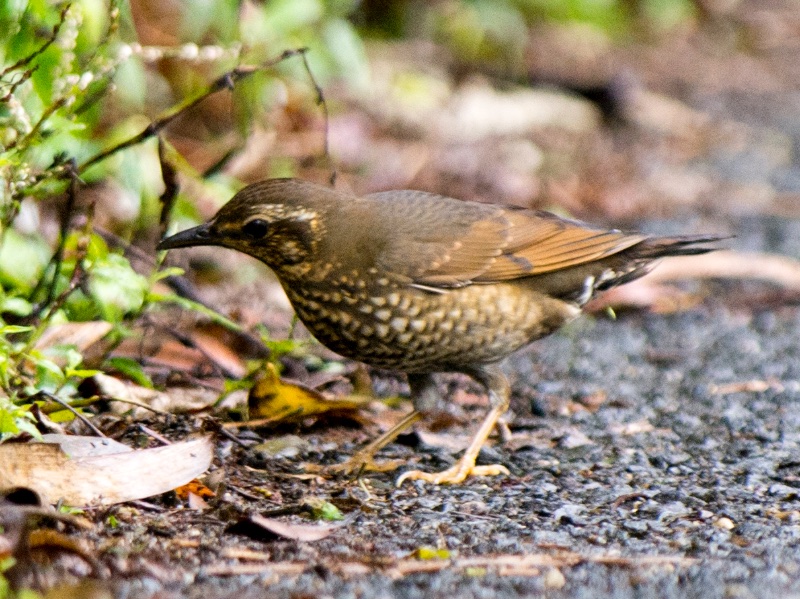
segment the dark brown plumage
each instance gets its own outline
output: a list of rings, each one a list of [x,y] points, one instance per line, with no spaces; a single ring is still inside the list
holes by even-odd
[[[201,245],[216,245],[238,250],[261,260],[275,271],[301,320],[320,342],[342,355],[378,367],[408,373],[416,411],[387,434],[361,451],[348,465],[370,463],[373,454],[434,405],[437,398],[431,372],[465,372],[486,386],[493,406],[463,457],[453,468],[437,474],[408,471],[401,477],[441,482],[459,482],[471,474],[495,474],[507,471],[501,466],[475,466],[475,457],[508,404],[508,383],[495,363],[519,348],[558,329],[579,314],[582,306],[597,292],[642,276],[659,257],[703,253],[711,250],[700,245],[718,239],[710,236],[659,238],[598,228],[543,212],[463,201],[417,191],[390,191],[358,197],[300,180],[275,178],[245,187],[207,223],[162,240],[159,250]]]

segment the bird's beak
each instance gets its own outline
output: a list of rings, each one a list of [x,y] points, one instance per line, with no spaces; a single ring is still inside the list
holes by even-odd
[[[195,246],[206,245],[214,245],[214,241],[211,233],[209,224],[205,223],[196,227],[185,230],[161,240],[157,246],[157,250],[165,250]]]

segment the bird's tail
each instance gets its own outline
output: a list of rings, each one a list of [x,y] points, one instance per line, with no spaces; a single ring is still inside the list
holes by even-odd
[[[639,244],[631,249],[636,259],[653,260],[661,257],[676,256],[698,255],[721,249],[715,246],[707,246],[731,238],[722,236],[706,235],[698,235],[694,236],[660,237],[647,238]]]
[[[665,257],[699,255],[718,250],[717,246],[707,244],[715,244],[731,237],[708,235],[697,235],[695,236],[658,237],[645,238],[642,242],[621,252],[619,257],[623,258],[619,266],[610,268],[598,277],[594,287],[595,291],[605,290],[634,280],[648,273],[655,265],[659,259]]]

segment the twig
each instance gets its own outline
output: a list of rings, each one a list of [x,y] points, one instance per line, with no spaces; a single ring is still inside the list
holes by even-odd
[[[170,412],[156,408],[139,401],[128,398],[106,397],[102,397],[107,401],[115,401],[128,404],[137,407],[148,410],[160,415],[170,416],[172,415]]]
[[[316,94],[316,104],[321,107],[324,116],[323,147],[324,156],[331,170],[331,174],[329,180],[331,186],[335,185],[337,177],[337,173],[332,161],[329,150],[329,112],[322,88],[317,82],[310,67],[307,57],[307,52],[304,51],[301,55],[304,66]]]
[[[96,435],[105,438],[109,438],[87,418],[68,403],[52,393],[45,391],[39,391],[36,395],[41,395],[61,405],[72,413],[92,430]]]
[[[171,445],[172,442],[152,429],[141,423],[139,423],[138,428],[144,433],[160,442],[164,445]]]
[[[54,270],[52,280],[47,295],[46,304],[50,304],[53,298],[63,262],[64,250],[69,231],[69,227],[75,207],[77,191],[78,176],[76,170],[76,164],[73,159],[70,163],[69,173],[70,175],[70,184],[67,193],[67,200],[61,222],[60,230],[59,243],[51,263],[54,263]]]
[[[138,134],[103,151],[90,158],[78,167],[78,172],[82,173],[92,166],[102,161],[121,150],[131,147],[157,135],[176,118],[197,105],[212,95],[224,89],[231,90],[240,81],[258,72],[273,67],[288,58],[306,53],[308,48],[286,50],[277,57],[257,66],[246,66],[237,68],[225,73],[213,82],[209,88],[153,121]]]
[[[161,211],[159,221],[159,237],[163,237],[166,232],[168,225],[169,215],[177,197],[180,186],[178,182],[176,170],[167,158],[166,142],[160,134],[158,137],[158,156],[164,184],[165,188],[159,199],[161,204]]]
[[[65,209],[61,219],[58,245],[41,277],[28,297],[35,298],[45,283],[48,271],[53,267],[53,272],[45,301],[41,303],[42,310],[52,302],[62,265],[65,245],[70,223],[74,210],[78,179],[74,159],[67,164],[67,172],[70,177],[70,184],[67,190],[67,200]]]
[[[31,62],[35,58],[43,53],[57,38],[58,34],[66,19],[66,15],[72,5],[67,3],[62,9],[59,20],[54,26],[52,31],[48,39],[41,47],[25,57],[20,59],[15,63],[5,68],[0,74],[0,79],[12,71],[17,70]]]
[[[15,140],[8,145],[6,149],[11,149],[15,147],[26,148],[38,135],[45,122],[59,109],[66,105],[68,98],[66,97],[61,97],[46,108],[43,112],[41,116],[30,131],[25,136],[19,140]]]

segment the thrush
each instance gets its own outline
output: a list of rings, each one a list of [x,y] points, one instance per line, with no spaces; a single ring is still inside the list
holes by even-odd
[[[415,479],[437,483],[459,483],[469,476],[509,473],[503,465],[475,465],[481,448],[509,404],[510,387],[497,362],[518,349],[559,329],[580,314],[582,306],[598,292],[640,277],[661,257],[704,253],[713,249],[703,245],[718,240],[713,236],[655,237],[600,228],[540,211],[465,201],[418,191],[390,191],[358,196],[297,179],[271,179],[247,186],[235,195],[209,222],[161,240],[159,250],[205,245],[221,246],[249,254],[269,266],[278,277],[300,320],[323,345],[344,356],[375,367],[407,373],[415,410],[398,425],[355,455],[347,464],[354,469],[372,462],[372,455],[436,406],[439,398],[432,375],[441,372],[464,372],[486,388],[491,407],[463,455],[452,467],[437,473],[407,471],[397,480]]]

